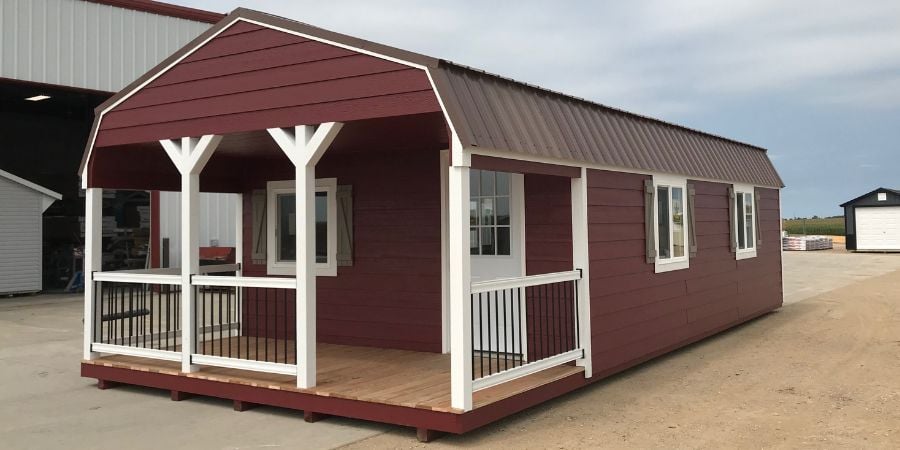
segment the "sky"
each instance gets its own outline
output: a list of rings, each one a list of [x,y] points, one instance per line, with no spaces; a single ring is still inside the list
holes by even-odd
[[[764,147],[787,185],[782,194],[783,217],[831,216],[843,213],[837,205],[879,187],[900,188],[900,2],[895,0],[845,1],[708,0],[607,2],[597,1],[503,1],[249,0],[169,0],[188,6],[222,12],[241,6],[268,12],[347,34],[476,67],[558,91]]]

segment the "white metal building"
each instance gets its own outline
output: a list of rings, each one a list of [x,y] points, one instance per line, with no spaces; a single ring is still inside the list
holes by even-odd
[[[44,214],[43,225],[45,288],[63,287],[74,271],[71,254],[81,244],[79,217],[83,216],[83,196],[79,191],[78,167],[93,119],[96,106],[217,22],[224,15],[160,2],[139,0],[0,0],[0,134],[5,138],[0,154],[0,169],[13,173],[25,180],[60,193],[63,199],[54,203]],[[179,227],[163,227],[178,220],[178,202],[174,195],[160,195],[159,214],[151,222],[161,227],[155,235],[177,244]],[[230,197],[203,196],[202,205],[212,229],[234,221],[234,199]],[[234,245],[233,233],[224,232],[214,237],[221,246]],[[159,252],[159,238],[151,252]],[[0,208],[5,207],[6,198],[0,198]],[[126,201],[134,202],[134,195]]]
[[[61,199],[61,195],[2,170],[0,170],[0,294],[8,294],[34,292],[42,290],[42,213],[55,201]]]

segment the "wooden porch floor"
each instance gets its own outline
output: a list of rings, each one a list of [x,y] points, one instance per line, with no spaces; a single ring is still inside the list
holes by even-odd
[[[221,382],[308,393],[323,396],[446,412],[462,413],[450,407],[450,355],[399,350],[326,344],[318,344],[317,387],[310,389],[296,389],[296,378],[291,376],[204,366],[198,372],[187,374],[180,373],[180,363],[117,355],[109,356],[84,363],[141,371],[184,376]],[[584,371],[581,367],[562,365],[479,391],[473,394],[473,405],[476,409]]]

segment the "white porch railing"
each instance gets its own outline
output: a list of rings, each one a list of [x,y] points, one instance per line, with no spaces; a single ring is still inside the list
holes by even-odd
[[[297,374],[295,334],[294,326],[296,278],[282,278],[194,275],[190,280],[194,290],[195,321],[193,325],[197,332],[196,346],[191,354],[192,364],[292,375]]]
[[[569,271],[472,283],[470,311],[472,322],[472,390],[477,391],[538,372],[545,369],[584,358],[584,351],[580,344],[578,283],[582,276],[580,270]]]
[[[181,361],[182,355],[178,348],[181,342],[181,275],[172,275],[162,270],[98,272],[93,273],[91,352],[127,355],[170,361]]]

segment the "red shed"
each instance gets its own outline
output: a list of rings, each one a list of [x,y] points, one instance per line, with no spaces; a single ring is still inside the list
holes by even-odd
[[[778,308],[782,303],[779,196],[782,182],[763,149],[536,87],[467,67],[240,8],[99,107],[81,170],[88,206],[83,376],[100,379],[100,387],[126,382],[171,390],[175,399],[185,392],[233,399],[238,410],[255,403],[302,409],[310,420],[323,413],[417,427],[423,439],[433,431],[462,433],[575,389]],[[182,195],[182,268],[117,272],[99,272],[102,189],[175,190]],[[240,194],[236,264],[200,265],[196,202],[200,191]]]

